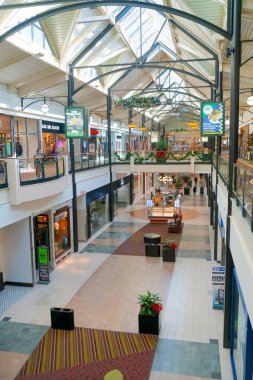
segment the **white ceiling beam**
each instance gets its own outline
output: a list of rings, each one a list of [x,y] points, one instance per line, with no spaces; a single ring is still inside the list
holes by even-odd
[[[97,15],[97,16],[84,17],[80,17],[76,19],[77,24],[82,23],[89,23],[105,21],[111,20],[111,17],[108,15],[100,15],[102,16]]]
[[[50,75],[46,77],[46,76],[34,81],[27,84],[26,83],[18,88],[18,96],[23,97],[27,96],[32,93],[37,93],[55,85],[62,82],[66,82],[66,86],[68,85],[67,84],[64,72],[59,72]]]

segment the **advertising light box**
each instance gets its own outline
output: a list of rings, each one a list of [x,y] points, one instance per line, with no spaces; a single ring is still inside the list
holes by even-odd
[[[225,127],[224,118],[225,114],[224,103],[222,102],[202,102],[201,105],[201,136],[221,136],[225,134]]]
[[[65,107],[65,116],[66,136],[68,138],[79,138],[86,137],[85,134],[85,108],[83,107]]]

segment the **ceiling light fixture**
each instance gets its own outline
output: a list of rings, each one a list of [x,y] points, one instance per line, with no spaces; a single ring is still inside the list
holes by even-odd
[[[41,110],[43,113],[47,113],[49,111],[49,107],[47,103],[46,105],[45,99],[44,97],[44,102],[41,106]]]
[[[247,103],[249,106],[253,106],[253,90],[251,90],[251,94],[247,99]]]

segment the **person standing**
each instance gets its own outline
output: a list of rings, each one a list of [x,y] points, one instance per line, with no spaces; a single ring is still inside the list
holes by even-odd
[[[36,174],[37,178],[40,178],[41,174],[42,157],[42,153],[40,148],[39,147],[34,155],[34,165],[36,170]]]
[[[200,188],[200,196],[203,197],[204,193],[204,189],[203,184]]]
[[[195,186],[197,186],[198,181],[198,177],[196,176],[195,175],[194,180]]]
[[[197,189],[196,185],[194,185],[193,190],[193,195],[195,196],[196,195]]]

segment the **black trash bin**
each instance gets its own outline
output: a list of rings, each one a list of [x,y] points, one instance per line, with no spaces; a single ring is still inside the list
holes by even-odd
[[[145,235],[144,236],[145,250],[146,256],[159,257],[160,257],[160,249],[161,235],[153,233],[150,233]]]
[[[50,309],[51,317],[51,327],[57,329],[71,330],[74,329],[74,310],[72,309],[54,307]]]

